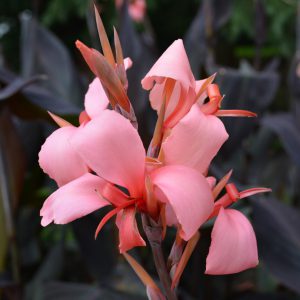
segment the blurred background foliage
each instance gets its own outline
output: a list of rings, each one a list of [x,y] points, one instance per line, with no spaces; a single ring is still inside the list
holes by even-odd
[[[300,110],[300,5],[298,0],[147,0],[147,12],[143,21],[138,23],[131,20],[125,3],[118,12],[113,0],[98,0],[97,3],[110,38],[115,25],[118,29],[125,54],[133,58],[134,66],[129,72],[129,93],[140,124],[140,131],[146,146],[153,129],[155,114],[148,108],[147,95],[140,87],[140,81],[160,54],[177,38],[183,37],[196,79],[218,71],[217,82],[225,96],[224,107],[250,109],[260,114],[256,120],[224,119],[230,138],[212,165],[211,174],[219,178],[233,167],[233,179],[240,188],[256,185],[272,187],[272,196],[252,199],[236,204],[253,222],[257,236],[261,262],[258,268],[231,276],[203,276],[205,257],[208,250],[211,228],[209,223],[202,231],[202,238],[183,277],[179,290],[181,299],[300,299],[300,175]],[[94,47],[99,48],[90,0],[11,0],[0,2],[0,299],[146,299],[143,287],[117,251],[117,236],[111,223],[107,224],[96,242],[92,235],[103,213],[96,213],[65,226],[51,225],[46,228],[41,228],[39,211],[45,198],[56,189],[55,184],[43,174],[38,165],[38,152],[45,139],[56,127],[47,115],[47,110],[65,117],[76,125],[78,114],[83,107],[84,95],[92,76],[74,45],[77,38]],[[148,249],[136,249],[133,253],[150,272],[154,273]],[[172,243],[172,235],[164,244],[168,250]]]

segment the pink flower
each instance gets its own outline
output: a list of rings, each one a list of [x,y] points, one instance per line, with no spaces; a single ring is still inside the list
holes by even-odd
[[[89,168],[78,154],[69,143],[70,138],[77,132],[78,128],[67,122],[51,114],[54,119],[61,127],[53,132],[47,139],[41,149],[39,156],[39,163],[44,172],[57,182],[58,186],[61,186],[89,172]],[[102,111],[107,108],[109,102],[101,84],[99,79],[96,77],[90,85],[85,98],[85,111],[81,113],[79,118],[81,124],[83,124],[99,114]]]
[[[240,199],[259,193],[266,192],[270,192],[271,190],[267,188],[254,188],[240,192],[236,189],[235,185],[231,183],[226,185],[226,194],[216,201],[214,206],[214,210],[210,217],[211,218],[217,216],[212,232],[212,239],[211,244],[206,262],[206,269],[205,273],[216,275],[237,273],[247,269],[255,267],[258,263],[257,243],[254,231],[251,224],[245,216],[240,212],[238,210],[227,208],[229,206]]]
[[[172,127],[189,111],[191,107],[196,101],[195,96],[196,82],[192,73],[188,59],[181,39],[174,42],[162,55],[157,61],[146,75],[142,81],[142,87],[147,90],[151,89],[150,96],[151,107],[159,112],[160,109],[164,98],[166,102],[165,125],[167,127]]]
[[[48,137],[39,154],[39,163],[44,172],[57,182],[58,186],[61,186],[75,179],[88,172],[90,170],[70,144],[69,141],[73,135],[77,132],[78,128],[58,117],[50,113],[55,122],[61,127],[55,131]],[[85,110],[79,115],[79,123],[83,126],[92,119],[100,115],[102,111],[108,107],[109,101],[101,83],[99,79],[96,77],[89,86],[88,90],[85,96],[84,104]],[[124,65],[126,70],[131,67],[132,63],[129,57],[124,60]]]
[[[217,85],[212,83],[215,77],[215,74],[206,79],[196,81],[193,75],[185,49],[182,40],[179,39],[174,42],[161,56],[146,75],[142,81],[143,88],[147,90],[151,90],[150,95],[150,101],[152,108],[159,112],[164,101],[166,102],[166,109],[164,123],[164,128],[173,128],[189,111],[193,105],[197,103],[203,113],[207,115],[226,116],[243,116],[252,117],[257,115],[254,113],[242,110],[220,110],[222,98]],[[204,100],[209,96],[209,102],[204,104]]]
[[[204,176],[197,171],[189,167],[176,165],[168,166],[147,167],[145,150],[138,134],[129,121],[114,111],[104,110],[100,115],[79,128],[72,136],[70,140],[70,148],[77,153],[82,160],[96,175],[87,173],[61,187],[46,200],[41,211],[43,226],[53,222],[60,224],[64,224],[104,206],[111,204],[115,207],[100,223],[96,234],[110,217],[117,215],[117,225],[119,229],[120,243],[120,252],[125,252],[133,247],[145,245],[144,241],[138,232],[135,217],[136,210],[148,213],[149,206],[153,206],[153,202],[149,204],[149,200],[156,201],[157,209],[156,217],[158,217],[160,207],[164,205],[169,212],[175,216],[176,224],[180,225],[182,238],[186,240],[190,239],[212,212],[213,205],[211,189]],[[129,192],[127,194],[118,189],[115,185],[125,188]],[[150,180],[152,190],[149,191],[149,185],[145,185],[145,180]],[[153,208],[150,209],[153,215]]]
[[[144,0],[130,0],[129,3],[128,11],[130,16],[134,21],[138,22],[142,22],[144,19],[146,12],[147,7],[146,5],[146,1]],[[124,1],[122,0],[115,0],[115,5],[119,10],[122,6]]]

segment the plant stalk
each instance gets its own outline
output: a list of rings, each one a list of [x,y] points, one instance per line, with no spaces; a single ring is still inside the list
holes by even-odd
[[[146,235],[151,247],[156,269],[161,282],[163,286],[168,300],[177,300],[177,297],[175,291],[171,289],[171,279],[166,265],[164,256],[163,254],[161,245],[162,241],[162,226],[154,221],[144,214],[142,214],[142,220],[144,231]]]

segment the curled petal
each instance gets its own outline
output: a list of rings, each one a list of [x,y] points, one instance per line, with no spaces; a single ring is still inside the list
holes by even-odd
[[[216,275],[237,273],[247,269],[255,267],[258,263],[257,243],[254,231],[251,224],[245,216],[237,210],[231,209],[221,209],[213,227],[211,244],[206,262],[206,274]]]
[[[87,166],[83,160],[71,145],[69,141],[72,136],[78,131],[78,128],[71,126],[67,126],[58,129],[51,134],[46,140],[41,149],[39,153],[39,163],[44,172],[57,182],[58,186],[61,186],[75,179],[88,172],[89,170]]]
[[[139,233],[135,217],[136,210],[135,207],[129,207],[124,209],[117,214],[117,217],[116,224],[119,230],[119,247],[120,253],[124,253],[135,247],[140,246],[146,246],[145,242]]]
[[[239,195],[240,199],[241,199],[252,196],[253,195],[260,193],[270,192],[273,190],[269,188],[257,187],[258,188],[253,188],[245,190],[241,192],[240,193]]]
[[[105,206],[109,205],[109,202],[102,198],[97,191],[105,188],[108,183],[99,177],[88,173],[63,186],[56,191],[47,198],[40,212],[42,218],[41,222],[42,226],[46,226],[52,222],[59,224],[65,224],[82,217],[92,212]]]
[[[215,114],[216,116],[221,117],[255,117],[258,115],[255,113],[250,111],[244,110],[218,110]]]
[[[184,166],[166,166],[156,170],[150,175],[154,186],[154,192],[158,200],[167,204],[166,209],[171,208],[173,213],[176,217],[178,225],[181,227],[180,236],[185,240],[189,240],[206,220],[213,210],[213,199],[210,187],[205,177],[195,170]]]
[[[74,136],[71,142],[89,167],[99,175],[108,181],[121,186],[125,187],[129,190],[131,197],[138,197],[143,194],[144,182],[145,157],[145,151],[141,140],[136,129],[131,125],[129,121],[119,114],[114,111],[106,110],[98,117],[93,119],[77,132]]]
[[[89,86],[88,90],[85,96],[85,100],[84,105],[85,105],[85,109],[90,118],[93,118],[97,116],[102,113],[102,111],[108,107],[109,103],[109,101],[101,83],[99,79],[99,78],[96,77]]]
[[[216,116],[207,116],[203,114],[198,106],[194,105],[186,116],[180,120],[178,124],[173,128],[168,138],[163,142],[162,147],[166,164],[169,165],[180,164],[194,168],[195,168],[202,173],[205,173],[211,161],[215,156],[223,144],[227,140],[228,135],[222,122]]]
[[[142,81],[142,87],[147,90],[150,90],[153,86],[155,81],[157,83],[162,83],[165,78],[170,78],[180,82],[181,85],[187,90],[189,86],[195,88],[195,80],[191,70],[190,66],[184,47],[183,43],[181,39],[174,42],[162,55],[147,74]]]

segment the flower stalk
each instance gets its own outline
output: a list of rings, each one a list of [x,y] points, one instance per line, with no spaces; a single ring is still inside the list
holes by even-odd
[[[171,280],[166,264],[162,249],[162,239],[163,229],[160,224],[155,222],[146,215],[142,213],[142,218],[143,228],[149,242],[152,252],[155,265],[160,281],[163,286],[168,300],[177,300],[177,297],[175,291],[171,289]]]

